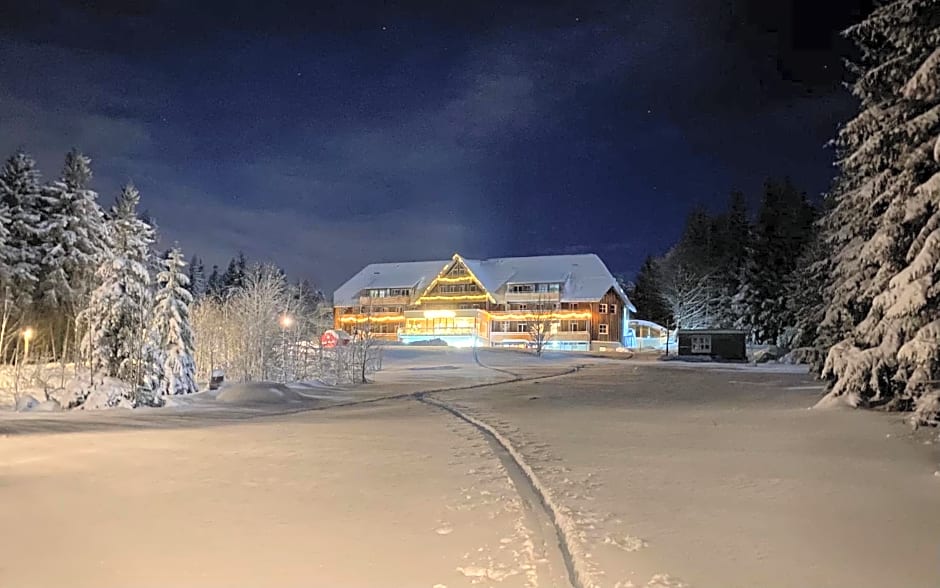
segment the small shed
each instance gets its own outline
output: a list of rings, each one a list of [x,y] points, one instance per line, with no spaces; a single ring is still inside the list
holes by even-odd
[[[708,358],[722,360],[737,360],[742,361],[746,360],[746,331],[727,329],[690,329],[678,331],[678,356]]]

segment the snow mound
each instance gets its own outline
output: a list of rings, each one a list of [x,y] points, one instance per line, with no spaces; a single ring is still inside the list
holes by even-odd
[[[85,410],[99,410],[115,408],[123,408],[130,409],[134,408],[133,402],[129,399],[130,393],[130,387],[125,383],[112,378],[105,378],[103,382],[94,386],[80,405],[80,409]]]
[[[810,347],[800,347],[793,350],[779,358],[780,363],[793,365],[800,364],[811,364],[815,362],[819,359],[820,354],[820,350]]]
[[[221,389],[215,398],[219,402],[230,404],[273,404],[299,402],[303,400],[303,396],[297,392],[282,384],[267,382],[252,382],[250,383],[234,384]]]
[[[52,398],[41,402],[30,410],[36,412],[54,412],[61,411],[62,408],[58,401]]]
[[[16,399],[15,406],[15,410],[18,412],[27,412],[35,409],[39,405],[39,401],[34,397],[30,395],[23,395]]]
[[[778,360],[783,357],[786,353],[784,350],[778,347],[772,345],[760,349],[756,349],[752,352],[751,361],[754,363],[765,363]]]

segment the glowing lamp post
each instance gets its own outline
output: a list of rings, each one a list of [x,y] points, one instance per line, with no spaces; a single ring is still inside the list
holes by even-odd
[[[288,332],[295,322],[293,317],[287,314],[282,314],[277,321],[282,329],[282,341],[281,345],[282,365],[282,381],[288,382],[288,367],[292,362],[292,350],[288,340]]]
[[[30,327],[26,327],[22,333],[24,341],[24,363],[27,363],[29,354],[30,342],[34,335],[34,330]]]

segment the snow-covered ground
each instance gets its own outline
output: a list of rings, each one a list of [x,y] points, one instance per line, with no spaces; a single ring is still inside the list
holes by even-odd
[[[492,425],[512,443],[574,524],[570,533],[587,555],[596,586],[680,586],[683,582],[695,587],[932,587],[940,585],[940,531],[940,477],[935,476],[940,456],[936,430],[913,434],[899,416],[846,410],[809,410],[822,392],[821,385],[789,366],[680,366],[627,364],[592,367],[576,376],[437,395],[441,399]]]
[[[447,586],[568,586],[571,569],[582,586],[617,587],[940,586],[939,550],[940,478],[936,431],[913,434],[895,416],[840,410],[808,410],[822,392],[817,383],[792,368],[654,364],[551,353],[541,360],[518,352],[480,351],[481,366],[468,350],[389,348],[375,383],[345,388],[257,383],[175,399],[170,408],[47,414],[0,414],[0,586]]]

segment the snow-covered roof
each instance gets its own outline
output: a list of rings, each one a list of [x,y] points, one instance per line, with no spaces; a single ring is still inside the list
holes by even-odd
[[[599,300],[612,288],[629,309],[636,310],[618,283],[598,256],[593,254],[498,258],[479,260],[461,258],[468,268],[491,294],[504,293],[506,285],[516,283],[562,283],[561,300],[567,302],[593,302]],[[426,287],[443,269],[451,264],[453,260],[370,264],[341,286],[334,294],[334,305],[339,306],[352,306],[358,304],[359,293],[366,288],[383,288],[412,287],[419,291]]]
[[[420,290],[426,287],[452,260],[443,261],[430,261],[369,264],[361,270],[335,291],[333,299],[335,306],[353,306],[359,303],[358,298],[362,290],[374,288],[413,288]]]

